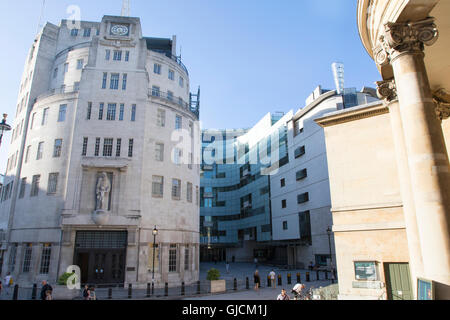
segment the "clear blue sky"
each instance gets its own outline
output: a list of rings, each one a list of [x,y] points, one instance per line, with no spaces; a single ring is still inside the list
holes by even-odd
[[[326,88],[335,89],[330,65],[336,61],[344,62],[346,87],[375,86],[374,82],[380,79],[374,63],[363,48],[357,31],[356,14],[356,0],[135,0],[131,0],[131,16],[140,17],[144,36],[166,37],[177,36],[179,54],[181,46],[182,60],[189,70],[192,92],[201,85],[201,118],[204,128],[232,128],[251,127],[268,112],[295,110],[304,106],[305,99],[319,83]],[[9,113],[8,122],[13,123],[17,96],[25,59],[37,30],[42,0],[0,0],[0,28],[3,32],[3,47],[0,51],[0,83],[2,102],[0,113]],[[100,21],[103,15],[120,15],[122,0],[47,0],[43,20],[56,24],[62,19],[71,17],[67,10],[70,5],[78,5],[81,10],[81,20]],[[11,132],[7,133],[0,151],[0,173],[5,171]]]

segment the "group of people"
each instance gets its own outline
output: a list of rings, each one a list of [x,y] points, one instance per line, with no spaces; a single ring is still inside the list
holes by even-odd
[[[305,288],[305,284],[296,284],[291,292],[294,293],[294,299],[297,300],[301,297]],[[261,285],[261,279],[258,270],[255,270],[254,277],[254,283],[255,285],[253,290],[258,291]],[[269,274],[269,276],[272,288],[276,288],[276,274],[273,268]],[[290,300],[290,298],[285,289],[283,288],[277,298],[277,300]]]
[[[40,299],[43,300],[53,300],[52,294],[53,290],[53,288],[48,284],[46,280],[42,280],[42,287],[40,293]],[[10,272],[8,272],[4,279],[6,294],[7,295],[9,295],[11,289],[14,285],[14,281],[13,277]],[[3,284],[1,280],[0,282],[0,293],[1,295],[3,288]]]
[[[95,288],[93,286],[89,287],[88,285],[85,285],[84,290],[83,288],[82,295],[84,300],[96,300]]]

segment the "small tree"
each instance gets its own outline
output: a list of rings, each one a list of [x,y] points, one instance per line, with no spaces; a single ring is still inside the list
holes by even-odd
[[[219,280],[220,276],[220,274],[219,270],[215,269],[216,268],[211,268],[207,273],[207,280],[211,281],[215,280]]]
[[[58,285],[67,285],[67,280],[68,282],[69,277],[73,275],[73,273],[69,273],[65,272],[67,273],[62,274],[58,280]],[[75,284],[76,279],[74,279],[72,284]]]

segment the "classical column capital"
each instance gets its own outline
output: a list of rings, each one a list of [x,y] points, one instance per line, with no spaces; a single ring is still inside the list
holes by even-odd
[[[383,100],[387,104],[398,100],[397,93],[396,85],[394,79],[389,79],[391,80],[376,81],[377,87],[377,94],[379,99]]]
[[[423,55],[424,45],[430,46],[436,42],[438,38],[438,31],[433,18],[428,18],[419,22],[399,23],[393,23],[389,22],[384,25],[384,31],[380,37],[380,43],[377,47],[373,49],[375,62],[381,66],[388,64],[393,60],[402,54],[407,53],[419,53]]]
[[[450,118],[450,94],[445,91],[443,88],[436,90],[433,94],[433,101],[435,102],[436,106],[436,115],[440,121]]]

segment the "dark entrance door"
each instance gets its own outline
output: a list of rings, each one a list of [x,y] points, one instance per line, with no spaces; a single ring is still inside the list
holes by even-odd
[[[126,257],[127,235],[127,231],[78,231],[76,239],[76,245],[74,257],[75,264],[79,266],[81,271],[81,280],[82,284],[91,284],[108,286],[123,285],[125,277],[125,265]]]
[[[410,277],[409,264],[407,263],[385,263],[384,266],[386,286],[388,300],[413,300],[413,295]]]

